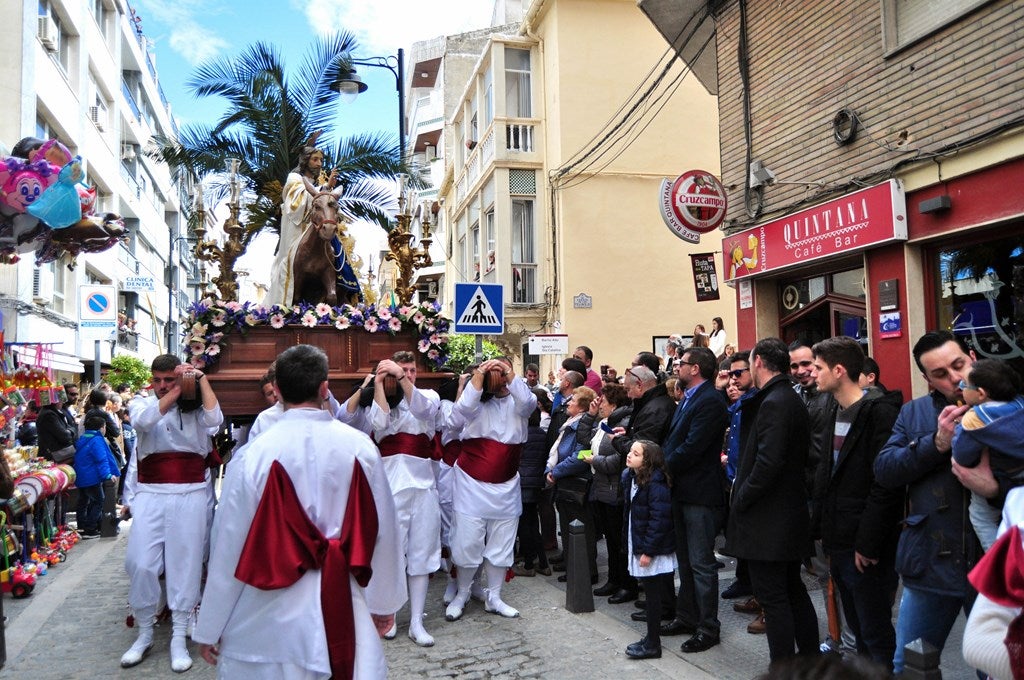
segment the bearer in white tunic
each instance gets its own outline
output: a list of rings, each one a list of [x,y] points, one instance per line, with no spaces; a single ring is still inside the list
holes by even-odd
[[[244,447],[226,479],[214,526],[213,545],[204,597],[193,639],[200,643],[204,659],[218,665],[218,677],[251,680],[344,677],[367,680],[387,677],[387,667],[377,629],[390,626],[393,614],[405,604],[406,588],[393,502],[377,450],[368,437],[340,423],[321,406],[328,394],[326,357],[320,349],[301,344],[282,353],[277,359],[277,385],[287,410],[277,424]]]
[[[133,484],[130,504],[133,522],[126,550],[125,567],[130,579],[128,599],[140,631],[137,640],[121,659],[121,667],[131,667],[141,662],[152,646],[154,621],[161,594],[160,575],[164,573],[168,605],[172,612],[171,666],[177,673],[187,670],[193,665],[185,644],[188,618],[198,604],[205,542],[209,525],[209,486],[206,458],[212,447],[211,436],[216,433],[223,419],[216,395],[200,372],[198,383],[203,405],[196,410],[183,414],[176,403],[182,391],[179,382],[181,373],[196,370],[182,363],[175,355],[157,356],[152,362],[153,396],[132,399],[129,407],[131,419],[137,432],[137,482]]]
[[[463,422],[459,457],[454,466],[452,557],[458,569],[458,593],[446,609],[446,620],[453,621],[459,619],[471,594],[472,580],[477,567],[483,563],[487,582],[485,610],[506,617],[517,617],[519,612],[502,601],[500,595],[506,572],[513,562],[513,549],[521,506],[520,486],[518,470],[521,446],[527,437],[527,419],[536,407],[536,397],[523,380],[515,375],[510,362],[505,359],[492,359],[481,364],[465,387],[452,412],[452,419]],[[482,402],[484,376],[493,369],[503,373],[506,383],[489,399]]]
[[[366,410],[365,417],[379,449],[396,508],[399,533],[406,559],[410,609],[409,637],[420,646],[432,646],[435,639],[424,630],[423,616],[430,575],[440,567],[440,511],[434,468],[436,419],[440,401],[436,391],[415,388],[417,370],[414,353],[401,350],[378,364],[374,381],[374,401]],[[389,374],[396,379],[402,394],[401,399],[393,409],[385,397],[384,380]]]

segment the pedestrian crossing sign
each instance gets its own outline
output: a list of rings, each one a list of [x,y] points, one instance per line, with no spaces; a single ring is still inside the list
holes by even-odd
[[[504,332],[504,319],[503,288],[502,284],[455,283],[455,333],[496,335]]]

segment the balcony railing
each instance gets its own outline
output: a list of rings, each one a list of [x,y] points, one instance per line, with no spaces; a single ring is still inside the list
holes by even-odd
[[[506,150],[510,152],[534,152],[534,124],[524,124],[508,123],[505,127],[505,132]]]
[[[122,79],[122,93],[125,98],[128,105],[133,114],[136,121],[141,120],[141,112],[135,100],[135,98],[127,82]]]
[[[125,330],[118,330],[117,335],[117,346],[132,351],[138,351],[138,333]]]

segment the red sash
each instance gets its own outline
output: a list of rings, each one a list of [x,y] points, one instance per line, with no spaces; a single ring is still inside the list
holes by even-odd
[[[441,458],[448,466],[454,466],[460,455],[462,444],[461,440],[454,440],[442,447],[443,452]]]
[[[382,458],[398,454],[403,454],[428,459],[432,458],[434,453],[434,444],[432,438],[425,434],[414,434],[399,432],[385,437],[377,444]]]
[[[278,461],[273,461],[261,500],[254,517],[235,572],[236,579],[263,590],[275,590],[291,586],[308,570],[321,569],[321,604],[332,675],[335,680],[349,680],[353,677],[356,645],[354,615],[352,610],[350,575],[354,577],[359,585],[365,587],[372,576],[371,562],[378,531],[378,519],[371,489],[358,461],[354,462],[352,479],[340,537],[328,540],[305,513],[286,470]]]
[[[155,452],[138,460],[138,482],[147,484],[194,483],[200,483],[205,481],[206,462],[205,457],[200,454],[189,452],[170,452]]]
[[[520,444],[507,444],[484,438],[476,438],[461,441],[461,450],[458,456],[459,467],[470,476],[479,481],[487,483],[502,483],[511,479],[518,473],[522,448]]]

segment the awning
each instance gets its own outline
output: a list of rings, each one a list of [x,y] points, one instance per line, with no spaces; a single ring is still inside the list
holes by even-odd
[[[49,364],[52,369],[79,374],[86,372],[83,364],[77,356],[53,350],[50,351],[49,358]],[[16,358],[19,362],[35,366],[36,362],[36,348],[32,345],[23,345],[21,346],[13,346],[13,351]]]
[[[638,6],[670,45],[675,49],[680,60],[686,64],[711,95],[718,95],[717,52],[715,37],[716,26],[710,8],[711,0],[638,0]]]

